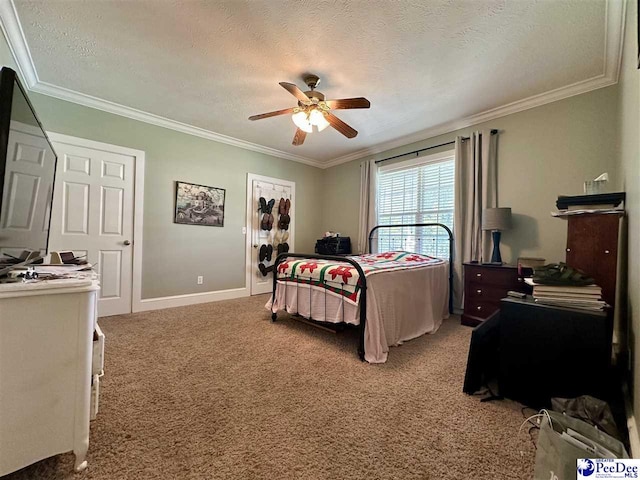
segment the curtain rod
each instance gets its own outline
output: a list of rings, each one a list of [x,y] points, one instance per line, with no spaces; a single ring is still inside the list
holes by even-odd
[[[456,140],[424,148],[410,152],[398,155],[375,161],[376,164],[380,163],[405,156],[410,155],[416,154],[416,157],[420,153],[428,150],[438,148],[444,146],[455,144],[455,141]],[[494,135],[498,133],[498,129],[492,129],[490,133]],[[463,140],[467,140],[471,137],[463,137]]]

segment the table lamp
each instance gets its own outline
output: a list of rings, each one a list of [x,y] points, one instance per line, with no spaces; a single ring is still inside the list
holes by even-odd
[[[503,207],[499,208],[488,208],[483,210],[482,221],[482,230],[489,230],[492,232],[493,246],[493,250],[491,258],[491,263],[502,264],[501,254],[499,248],[500,240],[502,231],[510,229],[511,225],[511,208],[507,207]]]

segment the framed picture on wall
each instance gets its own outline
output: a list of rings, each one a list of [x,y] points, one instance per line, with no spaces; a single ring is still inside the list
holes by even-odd
[[[196,225],[214,226],[223,227],[224,223],[225,189],[194,184],[176,181],[176,193],[175,214],[174,223]]]

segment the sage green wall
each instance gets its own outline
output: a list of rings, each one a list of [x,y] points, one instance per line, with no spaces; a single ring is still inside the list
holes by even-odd
[[[640,142],[640,74],[637,68],[637,50],[636,43],[637,21],[637,1],[627,0],[626,24],[622,65],[620,77],[618,105],[619,111],[619,166],[621,174],[621,187],[627,193],[626,202],[628,229],[628,257],[626,306],[629,331],[628,344],[630,348],[632,371],[631,379],[632,383],[630,390],[633,394],[633,409],[637,417],[640,410],[640,341],[640,265],[638,261],[640,255]]]
[[[50,131],[146,151],[142,293],[142,298],[151,298],[245,287],[245,237],[241,232],[246,220],[246,180],[248,172],[289,180],[296,182],[296,251],[313,251],[315,240],[321,232],[321,217],[318,211],[318,199],[322,193],[322,172],[317,168],[181,133],[46,96],[30,92],[29,96],[45,128]],[[224,228],[173,224],[176,180],[226,188]],[[15,69],[15,63],[7,47],[6,41],[3,36],[0,45],[0,61]],[[197,275],[205,276],[203,285],[196,285]]]
[[[250,172],[294,180],[297,188],[296,251],[311,251],[320,232],[330,230],[357,238],[359,191],[359,160],[321,171],[315,168],[180,133],[34,93],[30,97],[46,128],[52,131],[143,150],[146,154],[143,267],[143,298],[235,288],[244,286],[244,238],[241,233],[245,215],[246,173]],[[558,194],[580,194],[583,182],[609,170],[614,186],[621,184],[617,175],[617,89],[615,85],[382,153],[368,158],[382,158],[451,140],[457,135],[468,135],[472,130],[496,128],[501,131],[498,142],[499,205],[513,207],[514,229],[503,234],[503,256],[509,263],[520,256],[543,256],[549,261],[563,260],[567,224],[550,216]],[[227,205],[224,228],[185,226],[172,223],[175,179],[227,188]],[[3,37],[0,43],[0,61],[16,68]],[[205,284],[199,287],[195,284],[196,275],[205,275]],[[321,197],[323,208],[317,208]]]
[[[498,205],[511,207],[513,214],[513,228],[502,235],[501,253],[505,262],[515,262],[518,256],[544,257],[549,261],[563,260],[565,256],[566,224],[564,220],[552,218],[550,212],[555,209],[555,201],[559,194],[571,195],[583,193],[583,182],[608,170],[613,184],[617,183],[616,136],[617,86],[601,89],[542,106],[368,157],[379,159],[450,141],[458,135],[468,136],[471,131],[485,129],[499,129],[498,148]],[[360,159],[325,170],[325,206],[322,224],[324,230],[338,231],[343,235],[358,238]]]
[[[40,95],[30,95],[36,110],[47,130],[142,150],[146,153],[144,212],[142,298],[149,298],[243,287],[245,283],[245,236],[241,233],[246,221],[246,181],[248,172],[289,180],[296,182],[296,251],[311,251],[321,229],[319,215],[313,213],[317,207],[315,200],[321,193],[321,171],[316,168],[196,137]],[[226,189],[225,210],[225,222],[223,228],[173,224],[176,180],[214,186]],[[196,285],[197,275],[204,275],[204,285]]]

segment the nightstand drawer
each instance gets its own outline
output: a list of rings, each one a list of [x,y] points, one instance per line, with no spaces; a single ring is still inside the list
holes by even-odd
[[[489,285],[477,283],[471,283],[466,293],[468,296],[469,300],[488,301],[498,301],[506,296],[510,288],[501,286]]]
[[[475,263],[464,263],[464,312],[460,320],[463,325],[475,326],[482,322],[500,309],[500,299],[506,297],[509,290],[523,291],[526,287],[518,275],[518,270],[515,266],[507,265],[491,265]]]
[[[510,287],[517,281],[517,272],[515,269],[497,268],[490,268],[478,266],[471,266],[467,265],[465,269],[465,281],[471,284],[494,285]]]
[[[468,315],[484,319],[488,317],[495,312],[500,309],[500,305],[499,301],[488,300],[470,300],[466,303],[464,311],[465,315]]]

